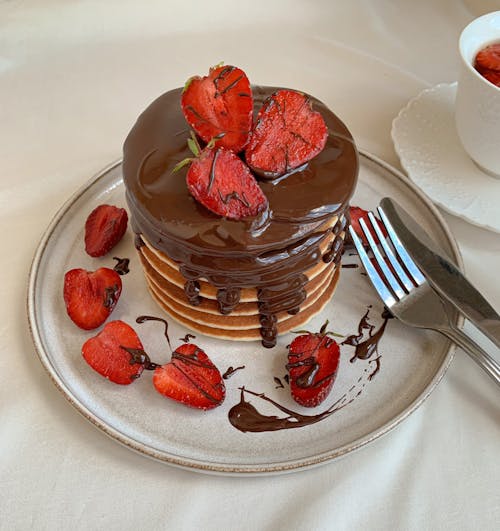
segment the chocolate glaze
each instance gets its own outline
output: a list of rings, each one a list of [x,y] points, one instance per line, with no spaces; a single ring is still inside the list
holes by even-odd
[[[188,299],[193,305],[198,302],[194,281],[204,278],[218,289],[217,299],[221,313],[229,314],[238,303],[240,288],[257,288],[263,345],[271,348],[276,342],[276,313],[280,311],[298,312],[305,297],[304,286],[307,280],[304,273],[321,259],[319,247],[329,233],[321,226],[334,215],[339,216],[334,241],[327,259],[339,261],[342,248],[341,229],[345,228],[345,211],[356,184],[358,168],[358,154],[347,127],[323,104],[311,96],[312,107],[323,115],[329,129],[329,136],[325,149],[310,162],[273,181],[260,181],[260,185],[269,202],[269,207],[257,216],[235,221],[215,215],[196,202],[187,189],[185,179],[187,167],[172,174],[173,167],[190,155],[186,140],[189,136],[189,129],[182,113],[180,103],[181,89],[175,89],[159,97],[141,115],[129,134],[124,145],[123,173],[134,232],[145,236],[154,246],[180,265],[180,270],[187,282],[186,289]],[[265,99],[277,89],[272,87],[253,87],[256,114]]]

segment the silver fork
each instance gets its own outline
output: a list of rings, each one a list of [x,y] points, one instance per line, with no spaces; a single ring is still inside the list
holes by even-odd
[[[444,335],[464,350],[496,383],[500,386],[500,364],[454,324],[455,308],[447,301],[441,298],[431,287],[403,246],[381,207],[377,208],[392,245],[387,241],[373,213],[368,212],[368,221],[379,241],[375,241],[365,219],[360,219],[360,224],[379,269],[378,271],[368,256],[361,240],[353,229],[349,227],[350,233],[362,263],[377,292],[392,315],[405,324],[415,327],[434,330]]]

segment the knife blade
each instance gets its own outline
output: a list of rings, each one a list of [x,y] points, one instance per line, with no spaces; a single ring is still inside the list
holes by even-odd
[[[500,316],[480,292],[476,289],[451,260],[430,238],[414,219],[393,199],[385,197],[381,200],[380,205],[388,218],[401,242],[433,288],[459,310],[482,332],[500,349]]]

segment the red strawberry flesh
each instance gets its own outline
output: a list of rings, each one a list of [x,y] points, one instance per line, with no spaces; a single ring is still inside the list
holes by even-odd
[[[289,348],[287,368],[289,372],[291,394],[294,400],[301,405],[307,407],[315,407],[325,400],[332,388],[337,372],[340,356],[339,345],[328,335],[310,333],[297,336]]]
[[[247,163],[258,174],[268,178],[277,177],[303,165],[321,152],[325,146],[328,135],[328,130],[323,118],[319,112],[313,110],[311,103],[307,96],[299,92],[290,90],[279,90],[265,101],[259,113],[248,145],[245,152]]]
[[[141,342],[135,331],[129,325],[122,321],[112,321],[107,323],[101,332],[95,336],[87,340],[82,347],[82,354],[87,363],[96,371],[104,377],[115,383],[123,385],[127,385],[131,383],[140,376],[144,368],[144,364],[135,362],[133,357],[126,349],[138,350],[142,351],[143,347]]]
[[[213,212],[221,216],[236,220],[251,216],[255,216],[266,208],[267,200],[250,170],[240,158],[231,151],[224,148],[206,149],[199,156],[193,160],[187,173],[187,185],[190,192],[197,201]]]
[[[155,370],[153,377],[153,384],[159,393],[189,407],[206,410],[215,408],[222,403],[225,397],[225,386],[220,372],[204,352],[194,344],[190,343],[179,346],[174,352],[170,362]]]
[[[237,153],[246,146],[252,126],[253,108],[253,98],[249,81],[245,73],[240,69],[233,66],[219,66],[211,69],[208,76],[202,77],[197,76],[190,79],[187,83],[182,95],[181,104],[184,115],[188,123],[205,142],[209,142],[213,138],[221,137],[217,140],[216,145],[230,149]]]
[[[70,270],[65,274],[63,294],[67,312],[69,316],[76,325],[85,330],[95,329],[105,322],[113,310],[120,296],[122,288],[121,278],[116,271],[108,268],[100,268],[93,273],[80,268]]]
[[[95,208],[87,218],[85,226],[85,247],[86,251],[90,256],[95,257],[105,256],[122,238],[127,228],[128,216],[126,210],[112,205],[103,204]]]

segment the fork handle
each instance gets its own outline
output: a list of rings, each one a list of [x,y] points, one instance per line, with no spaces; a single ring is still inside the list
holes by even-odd
[[[459,329],[451,328],[448,328],[439,329],[439,331],[450,339],[467,353],[494,381],[498,385],[500,385],[500,364],[486,352],[473,340]]]

